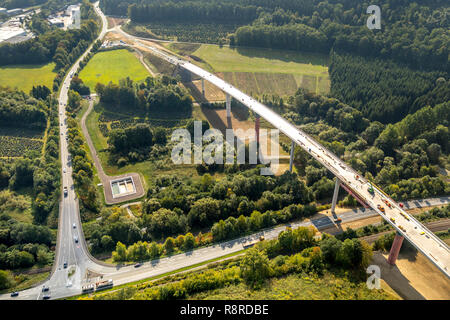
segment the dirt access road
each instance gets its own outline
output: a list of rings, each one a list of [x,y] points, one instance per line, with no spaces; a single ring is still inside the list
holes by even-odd
[[[91,97],[88,108],[81,120],[81,126],[83,134],[84,135],[90,150],[91,155],[93,159],[99,178],[102,182],[104,191],[105,201],[108,205],[121,203],[127,201],[134,200],[142,197],[145,193],[141,180],[139,173],[129,173],[117,176],[110,176],[106,175],[102,167],[101,163],[86,126],[86,119],[92,110],[94,104],[93,97]],[[132,194],[114,198],[113,196],[110,182],[119,179],[127,177],[132,177],[135,186],[136,192]]]

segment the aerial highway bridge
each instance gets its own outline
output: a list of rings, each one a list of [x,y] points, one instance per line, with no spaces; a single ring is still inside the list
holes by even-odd
[[[246,94],[215,75],[187,61],[155,47],[143,43],[139,39],[120,30],[122,34],[135,41],[166,61],[190,72],[201,78],[202,84],[202,94],[205,93],[204,81],[208,81],[226,93],[226,103],[227,117],[231,117],[231,98],[235,99],[255,113],[256,117],[255,128],[258,142],[259,138],[259,122],[261,117],[290,138],[292,142],[290,156],[290,167],[291,171],[295,145],[298,145],[329,170],[337,178],[332,203],[332,213],[334,211],[340,186],[356,198],[363,206],[372,208],[390,224],[394,227],[397,233],[392,246],[388,260],[389,264],[394,264],[398,256],[402,243],[405,238],[443,272],[450,279],[450,249],[446,244],[423,225],[410,215],[398,204],[372,182],[367,180],[333,153],[310,136],[252,97]]]

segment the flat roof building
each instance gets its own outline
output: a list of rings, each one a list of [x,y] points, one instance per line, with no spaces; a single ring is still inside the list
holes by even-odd
[[[60,18],[50,18],[52,19],[48,19],[48,20],[50,24],[50,25],[62,28],[65,26],[64,20]]]
[[[27,33],[24,29],[15,27],[0,27],[0,43],[7,41],[6,42],[16,37],[24,37],[28,34]]]

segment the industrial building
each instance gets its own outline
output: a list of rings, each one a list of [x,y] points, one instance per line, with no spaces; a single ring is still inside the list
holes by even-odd
[[[11,27],[7,26],[9,27],[0,27],[0,43],[5,42],[21,42],[15,40],[24,39],[28,39],[27,35],[27,31],[22,28],[16,27]]]
[[[6,13],[9,17],[10,16],[19,14],[23,12],[23,9],[19,8],[17,8],[15,9],[7,10]]]

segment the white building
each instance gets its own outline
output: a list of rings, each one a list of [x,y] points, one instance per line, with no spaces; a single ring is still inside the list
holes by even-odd
[[[7,42],[12,39],[16,37],[24,37],[28,34],[27,33],[24,29],[15,27],[0,27],[0,43],[7,41]]]
[[[50,25],[55,26],[60,28],[64,28],[65,24],[63,19],[59,18],[52,18],[48,19],[48,20],[50,24]]]
[[[71,17],[71,22],[68,27],[70,29],[76,29],[80,28],[81,22],[81,17],[80,6],[79,4],[77,5],[70,5],[66,10],[66,14]]]

